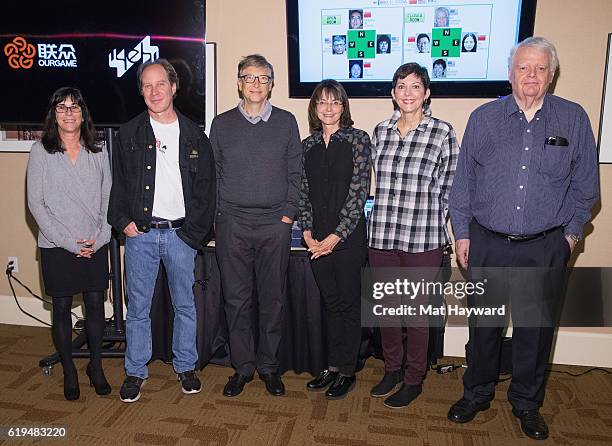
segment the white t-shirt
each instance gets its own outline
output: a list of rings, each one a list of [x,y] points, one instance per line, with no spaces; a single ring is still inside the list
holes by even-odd
[[[185,217],[185,208],[181,177],[179,165],[179,137],[180,131],[178,119],[170,124],[159,123],[150,117],[150,121],[156,140],[156,161],[155,190],[153,208],[153,216],[167,220],[175,220]]]

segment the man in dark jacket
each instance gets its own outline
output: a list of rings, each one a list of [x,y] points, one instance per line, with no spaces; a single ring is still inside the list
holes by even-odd
[[[172,65],[163,58],[140,65],[138,73],[139,88],[147,106],[147,110],[122,126],[119,131],[119,141],[113,152],[113,181],[108,216],[109,223],[126,236],[125,249],[125,263],[129,301],[126,322],[126,340],[125,367],[127,376],[120,390],[120,399],[125,402],[134,402],[140,398],[140,389],[148,375],[146,363],[151,359],[151,323],[149,314],[160,261],[164,262],[175,313],[173,336],[173,365],[184,393],[200,393],[201,384],[195,372],[198,357],[196,347],[196,316],[193,291],[195,253],[211,229],[215,208],[215,170],[213,154],[209,140],[196,124],[174,109],[173,99],[178,87],[178,77]]]

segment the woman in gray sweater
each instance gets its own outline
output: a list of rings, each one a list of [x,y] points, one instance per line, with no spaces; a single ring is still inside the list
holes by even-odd
[[[80,395],[76,368],[72,358],[72,330],[71,311],[73,294],[83,293],[86,312],[85,324],[91,357],[86,372],[98,395],[110,394],[111,388],[104,375],[101,363],[102,339],[105,325],[104,310],[104,292],[108,287],[108,255],[107,246],[112,232],[106,217],[111,185],[110,165],[107,151],[95,143],[95,128],[80,91],[70,87],[63,87],[53,94],[48,105],[41,142],[33,143],[27,169],[27,192],[29,208],[38,225],[38,242],[45,293],[53,297],[52,335],[55,345],[60,355],[64,374],[64,395],[67,400],[77,400]]]

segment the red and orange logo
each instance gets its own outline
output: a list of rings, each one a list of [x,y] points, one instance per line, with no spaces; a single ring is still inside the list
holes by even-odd
[[[9,66],[14,69],[19,69],[21,68],[28,69],[32,67],[34,62],[34,58],[36,54],[36,49],[34,45],[30,44],[22,37],[15,37],[12,42],[8,43],[4,48],[4,52],[8,59]]]

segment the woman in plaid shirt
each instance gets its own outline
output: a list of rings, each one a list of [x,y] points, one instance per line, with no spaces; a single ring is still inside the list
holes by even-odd
[[[415,63],[407,63],[398,68],[393,77],[391,93],[395,110],[391,117],[376,126],[372,139],[373,162],[376,174],[375,204],[369,219],[369,259],[371,267],[428,267],[418,279],[434,280],[433,271],[441,265],[444,247],[450,243],[446,227],[448,197],[456,166],[459,150],[454,130],[450,124],[432,117],[429,109],[430,99],[430,80],[426,69]],[[406,406],[420,394],[422,382],[426,372],[429,331],[427,316],[416,315],[407,320],[386,318],[380,322],[385,366],[385,376],[369,393],[374,397],[390,396],[384,400],[385,406],[395,408]],[[407,360],[403,377],[401,371],[403,355],[402,332],[405,328],[407,335]],[[409,302],[418,309],[421,303],[427,305],[427,296],[421,295]],[[401,387],[395,393],[391,393],[401,381]]]

